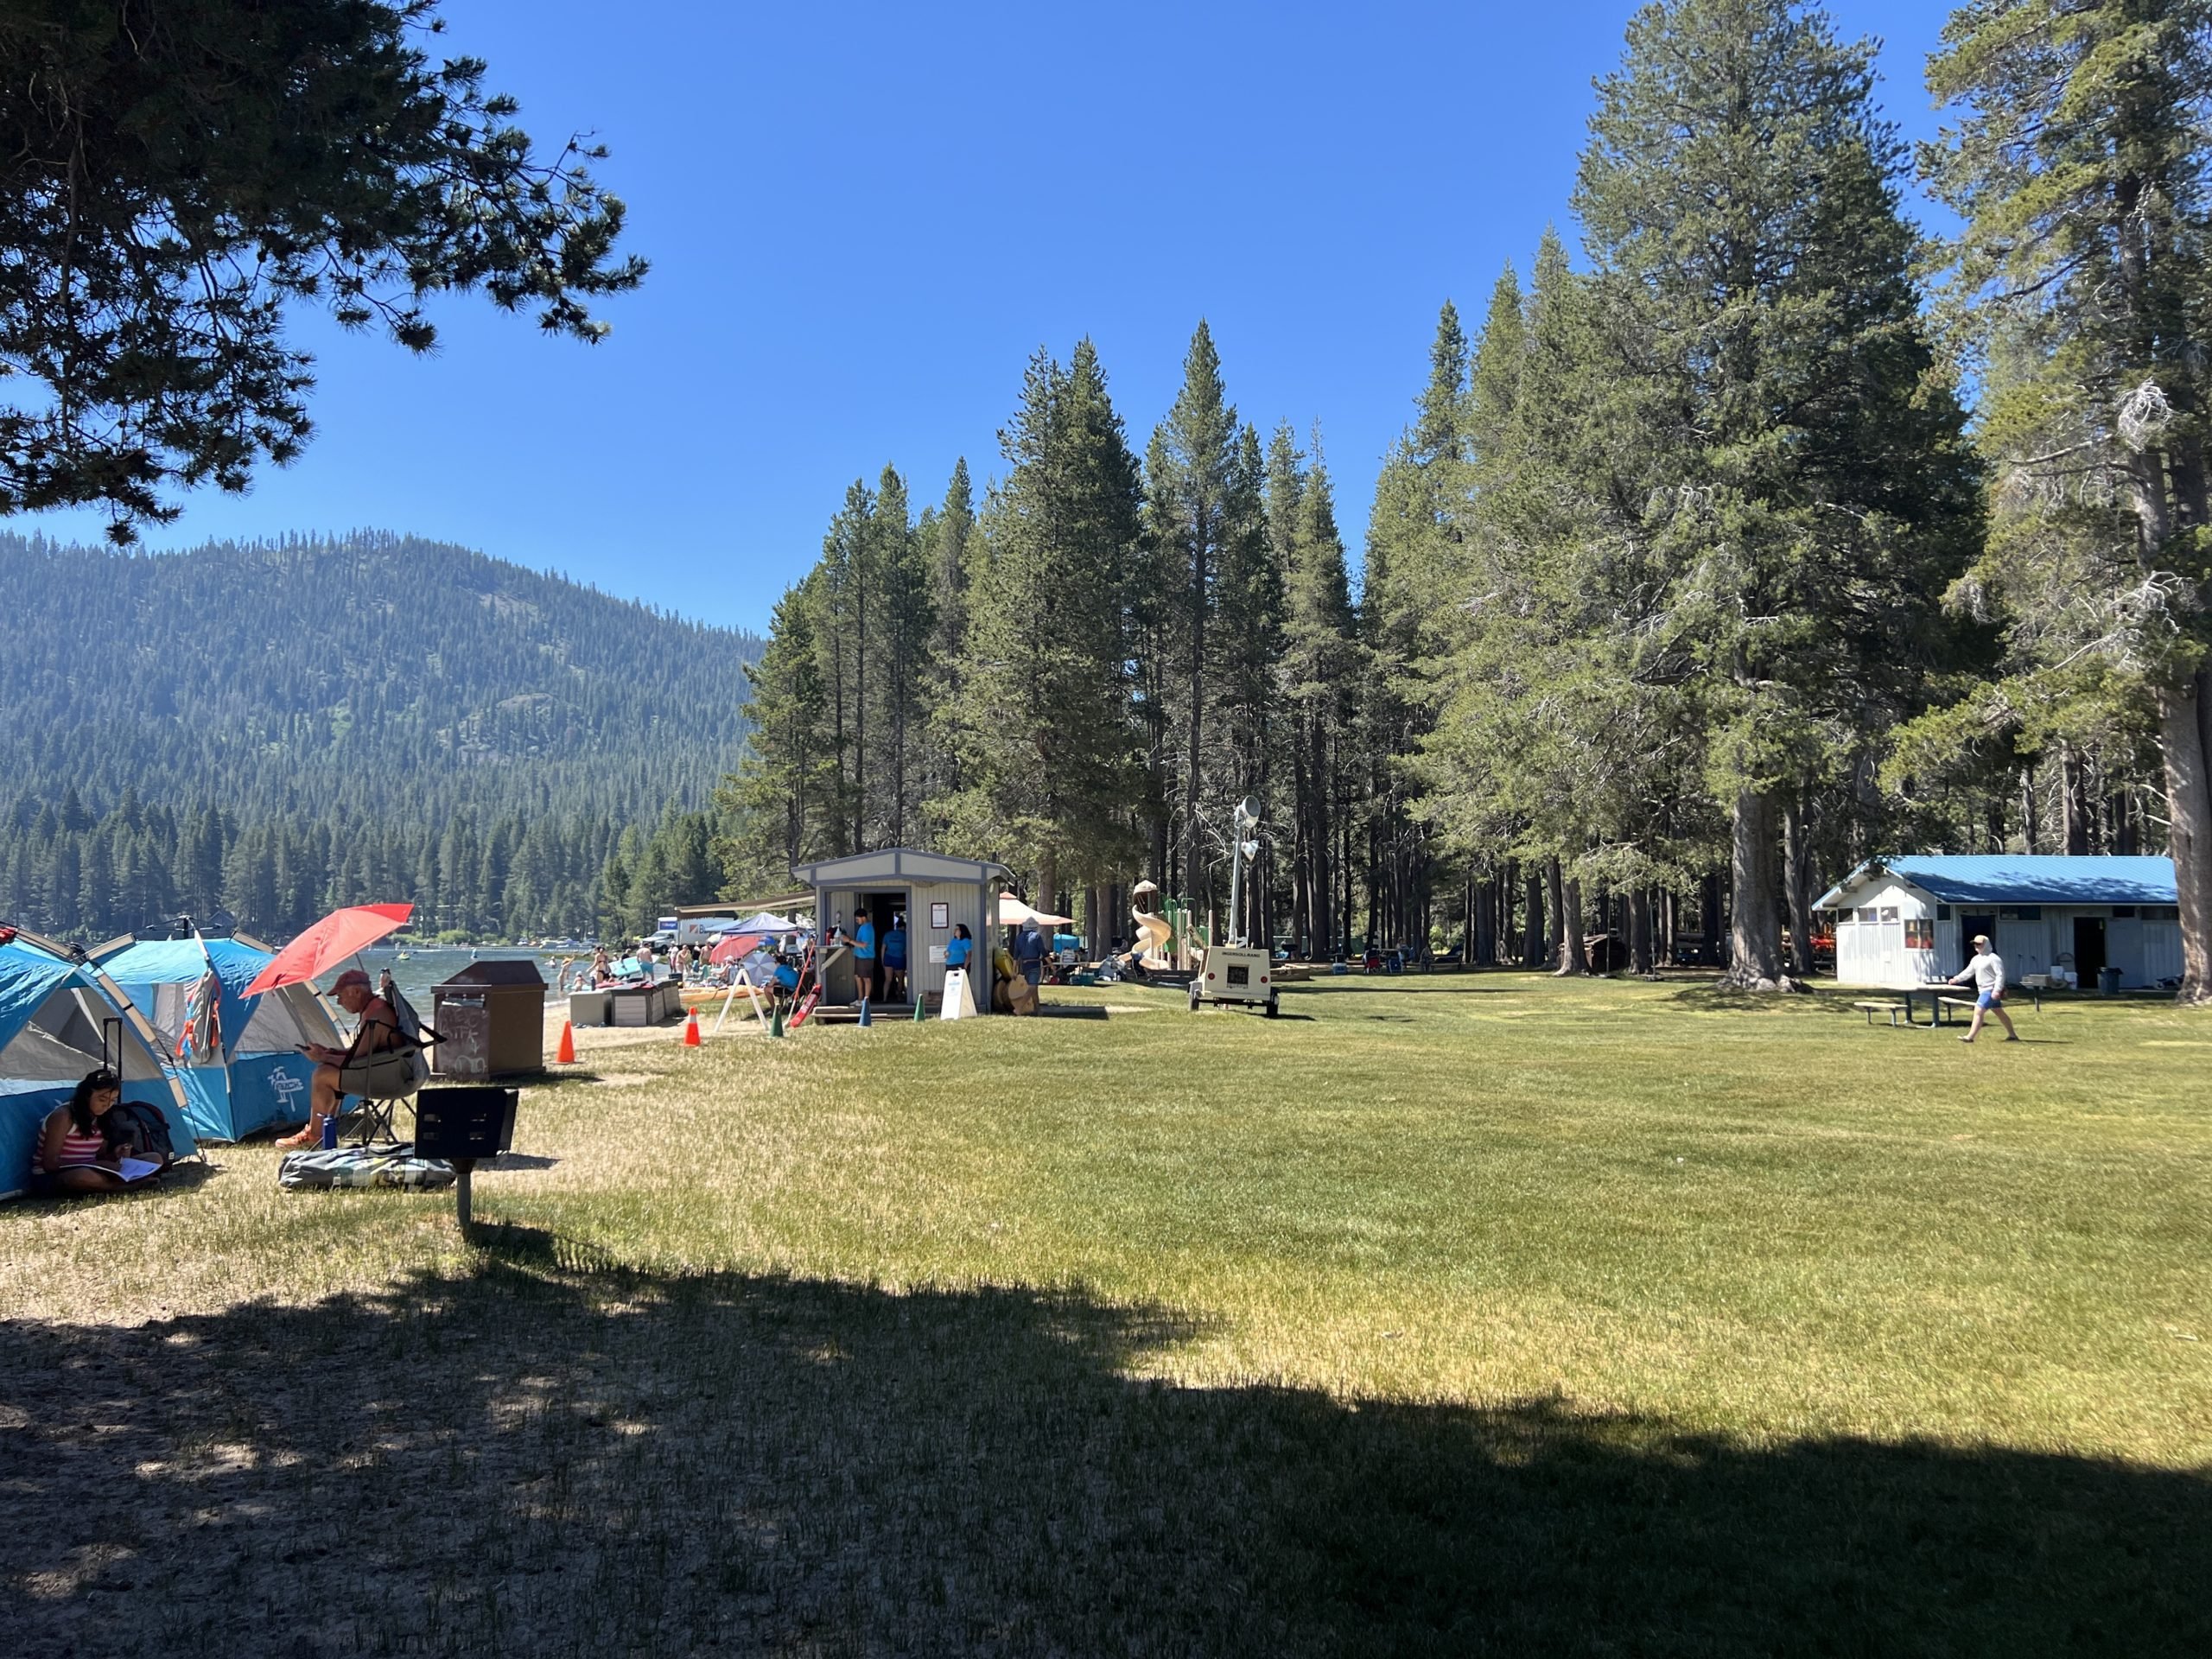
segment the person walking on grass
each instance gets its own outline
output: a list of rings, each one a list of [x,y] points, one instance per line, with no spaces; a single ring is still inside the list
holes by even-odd
[[[1968,1030],[1960,1040],[1971,1044],[1981,1029],[1986,1014],[1993,1013],[2006,1031],[2006,1042],[2021,1040],[2001,1002],[2005,982],[2004,963],[1995,952],[1987,935],[1977,935],[1973,941],[1975,954],[1964,969],[1947,982],[1956,984],[1971,980],[1976,988],[1975,1010]]]

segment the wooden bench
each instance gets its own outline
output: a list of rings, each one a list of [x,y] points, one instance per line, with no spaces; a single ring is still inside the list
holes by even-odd
[[[1903,1001],[1871,1000],[1854,1001],[1852,1005],[1854,1008],[1865,1012],[1868,1026],[1872,1026],[1873,1014],[1878,1012],[1887,1013],[1893,1029],[1898,1025],[1900,1014],[1906,1016],[1906,1023],[1910,1024],[1908,1005]]]
[[[1977,1001],[1974,998],[1965,998],[1944,995],[1936,999],[1942,1007],[1967,1011],[1970,1014],[1977,1007]]]

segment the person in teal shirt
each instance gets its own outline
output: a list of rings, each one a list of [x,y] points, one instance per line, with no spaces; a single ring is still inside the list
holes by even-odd
[[[874,1000],[876,963],[876,932],[865,908],[857,908],[855,913],[855,950],[859,997],[863,1001]]]
[[[894,912],[889,930],[881,941],[882,992],[885,1000],[896,1002],[901,996],[908,968],[907,950],[908,940],[903,912]]]
[[[966,925],[957,925],[955,930],[954,936],[945,947],[945,964],[948,969],[963,969],[966,966],[972,950],[972,939]]]

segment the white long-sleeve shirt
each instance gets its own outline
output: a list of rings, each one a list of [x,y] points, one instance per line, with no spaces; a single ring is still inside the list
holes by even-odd
[[[2005,985],[2005,968],[2001,958],[1993,950],[1977,955],[1969,962],[1963,974],[1971,974],[1974,985],[1977,991],[1986,991],[2000,995]]]

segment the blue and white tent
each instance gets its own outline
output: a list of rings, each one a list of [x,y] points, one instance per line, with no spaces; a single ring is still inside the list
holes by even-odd
[[[244,990],[274,955],[249,939],[197,938],[167,941],[118,941],[99,948],[98,963],[148,1018],[157,1033],[165,1061],[182,1089],[191,1128],[203,1140],[233,1141],[271,1126],[293,1126],[307,1122],[313,1064],[296,1052],[301,1045],[346,1046],[333,1020],[311,986],[296,983],[248,998]]]
[[[82,1075],[118,1057],[124,1097],[161,1106],[179,1156],[193,1150],[194,1139],[182,1090],[163,1067],[157,1033],[111,978],[92,965],[74,962],[59,948],[25,934],[0,942],[0,1198],[26,1191],[40,1126],[54,1107],[66,1103]]]

